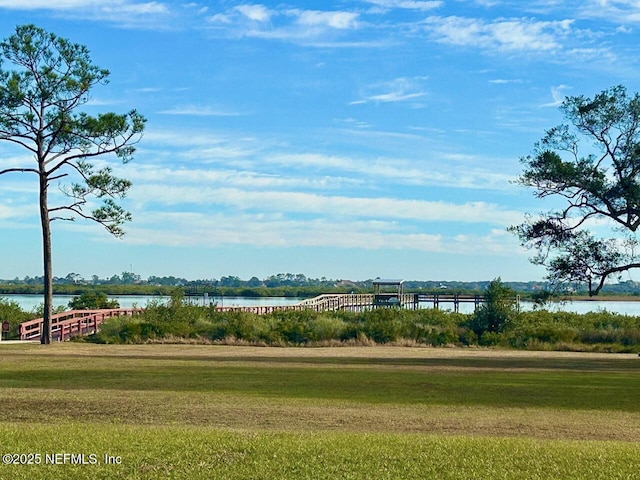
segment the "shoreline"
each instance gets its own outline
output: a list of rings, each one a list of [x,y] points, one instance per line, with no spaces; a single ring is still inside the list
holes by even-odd
[[[563,299],[556,300],[552,300],[552,302],[573,301],[595,302],[602,301],[618,301],[622,302],[626,301],[633,302],[640,302],[640,295],[606,295],[602,296],[596,296],[592,297],[586,296],[570,296]]]

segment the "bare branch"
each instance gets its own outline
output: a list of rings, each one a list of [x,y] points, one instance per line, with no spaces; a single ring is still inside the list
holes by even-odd
[[[11,168],[9,169],[2,170],[1,169],[0,174],[1,175],[8,173],[18,172],[23,173],[32,173],[39,174],[38,170],[34,169],[22,168]]]

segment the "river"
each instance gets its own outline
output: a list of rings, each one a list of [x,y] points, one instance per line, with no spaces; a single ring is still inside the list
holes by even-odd
[[[595,312],[604,310],[622,314],[640,316],[640,301],[578,300],[551,304],[550,310],[569,311],[579,313]],[[220,306],[259,306],[292,305],[298,303],[304,299],[295,297],[241,297],[235,296],[215,297],[211,296],[206,298],[200,297],[191,297],[192,302],[200,305],[215,303]],[[110,296],[109,299],[118,301],[119,305],[124,308],[137,307],[145,307],[150,302],[161,302],[166,301],[168,297],[142,295],[123,295],[121,296]],[[41,295],[11,295],[7,294],[0,297],[15,302],[25,311],[31,311],[38,307],[43,301]],[[66,307],[75,296],[69,295],[54,295],[54,307],[62,306]],[[472,313],[474,308],[473,303],[462,303],[459,310],[463,313]],[[532,310],[534,305],[530,302],[521,302],[521,309],[526,310]],[[440,308],[444,310],[452,309],[453,305],[443,303]],[[422,307],[429,308],[432,304],[424,303]]]
[[[193,302],[201,305],[212,303],[216,303],[220,306],[260,306],[289,305],[299,303],[303,299],[294,297],[235,297],[231,296],[219,297],[212,297],[205,298],[203,296],[190,298]],[[167,301],[169,297],[142,295],[124,295],[120,296],[109,296],[109,300],[116,300],[122,308],[140,307],[144,307],[151,302],[162,302]],[[0,298],[15,302],[25,311],[32,311],[43,303],[43,295],[31,295],[7,294],[5,295],[0,295]],[[67,307],[69,302],[75,297],[72,295],[54,295],[53,300],[54,307],[62,306]]]

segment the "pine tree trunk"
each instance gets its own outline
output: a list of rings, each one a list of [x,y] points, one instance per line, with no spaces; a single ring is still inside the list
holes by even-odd
[[[43,321],[41,331],[41,344],[51,344],[51,320],[52,314],[53,292],[52,258],[51,243],[51,236],[47,197],[48,180],[45,174],[41,172],[40,179],[39,200],[40,214],[42,233],[44,284],[44,304]]]

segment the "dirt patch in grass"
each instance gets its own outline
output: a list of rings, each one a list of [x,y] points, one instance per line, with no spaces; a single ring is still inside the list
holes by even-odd
[[[35,391],[30,389],[5,392],[0,396],[0,402],[7,413],[2,422],[35,423],[66,423],[156,425],[187,425],[248,431],[260,430],[297,432],[318,431],[377,433],[439,434],[557,439],[637,441],[640,437],[640,419],[637,414],[622,412],[562,411],[537,408],[503,408],[440,406],[365,405],[345,402],[289,401],[265,398],[260,399],[218,394],[182,394],[170,392],[117,392]]]
[[[580,360],[589,359],[623,360],[638,359],[637,354],[611,354],[605,353],[508,350],[482,348],[437,348],[425,346],[406,347],[402,346],[373,346],[369,347],[355,346],[311,347],[265,347],[243,346],[153,344],[135,345],[104,345],[84,343],[64,342],[44,346],[37,344],[0,345],[0,357],[5,353],[53,356],[71,354],[77,357],[98,355],[138,357],[231,358],[311,358],[328,359],[335,358],[392,359],[440,358],[457,359],[476,359],[480,358],[511,359]]]

